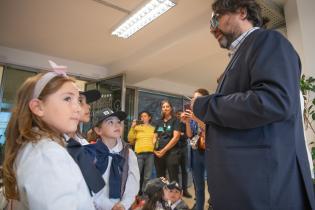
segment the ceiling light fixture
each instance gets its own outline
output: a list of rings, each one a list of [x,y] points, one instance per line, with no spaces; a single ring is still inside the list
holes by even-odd
[[[175,6],[175,3],[170,0],[150,0],[148,3],[144,4],[144,6],[139,9],[135,12],[133,13],[112,32],[112,35],[115,35],[122,38],[127,38],[129,37],[146,25],[167,11],[174,6]]]

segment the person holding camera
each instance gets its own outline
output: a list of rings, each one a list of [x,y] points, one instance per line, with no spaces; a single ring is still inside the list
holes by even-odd
[[[160,120],[158,120],[155,130],[154,140],[155,148],[154,155],[155,153],[155,165],[157,173],[157,177],[166,177],[166,169],[168,172],[170,181],[174,181],[179,182],[179,177],[178,175],[179,171],[179,167],[178,167],[180,155],[180,151],[177,146],[177,143],[180,137],[180,132],[179,121],[173,113],[173,107],[171,103],[167,100],[162,100],[161,105],[161,113],[162,115]]]
[[[151,125],[151,121],[152,115],[147,111],[142,111],[139,115],[140,120],[133,120],[131,127],[128,134],[128,140],[130,144],[134,145],[134,147],[137,158],[139,169],[142,178],[140,181],[140,190],[139,194],[141,195],[149,179],[150,179],[154,164],[154,153],[153,155],[154,146],[153,142],[154,130],[155,128]]]
[[[192,173],[194,182],[196,197],[196,201],[195,205],[193,209],[196,210],[203,210],[205,202],[205,172],[206,174],[205,167],[205,124],[193,116],[193,114],[191,110],[194,102],[197,97],[209,95],[209,92],[205,89],[199,87],[194,93],[190,108],[185,110],[186,111],[182,113],[182,117],[186,124],[186,134],[190,139],[190,143],[192,147]],[[209,206],[211,206],[211,202],[209,200]]]

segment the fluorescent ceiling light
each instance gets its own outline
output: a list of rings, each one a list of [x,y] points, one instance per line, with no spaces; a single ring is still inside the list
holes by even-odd
[[[134,13],[129,17],[112,32],[112,35],[115,35],[122,38],[127,38],[158,17],[167,11],[174,6],[175,6],[175,3],[170,0],[150,0],[150,1]]]

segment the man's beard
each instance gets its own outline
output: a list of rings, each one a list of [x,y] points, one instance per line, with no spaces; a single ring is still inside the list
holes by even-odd
[[[220,31],[223,35],[219,42],[220,47],[222,48],[229,49],[233,41],[236,40],[237,36],[235,34],[231,33],[225,33],[221,31]]]

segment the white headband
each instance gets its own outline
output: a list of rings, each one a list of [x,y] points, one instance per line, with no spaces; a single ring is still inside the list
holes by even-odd
[[[51,66],[54,71],[53,72],[49,72],[45,74],[36,82],[32,98],[34,99],[38,98],[42,91],[48,83],[50,81],[57,76],[62,76],[67,77],[65,70],[68,68],[65,66],[59,66],[55,63],[54,62],[49,60],[49,62]]]

